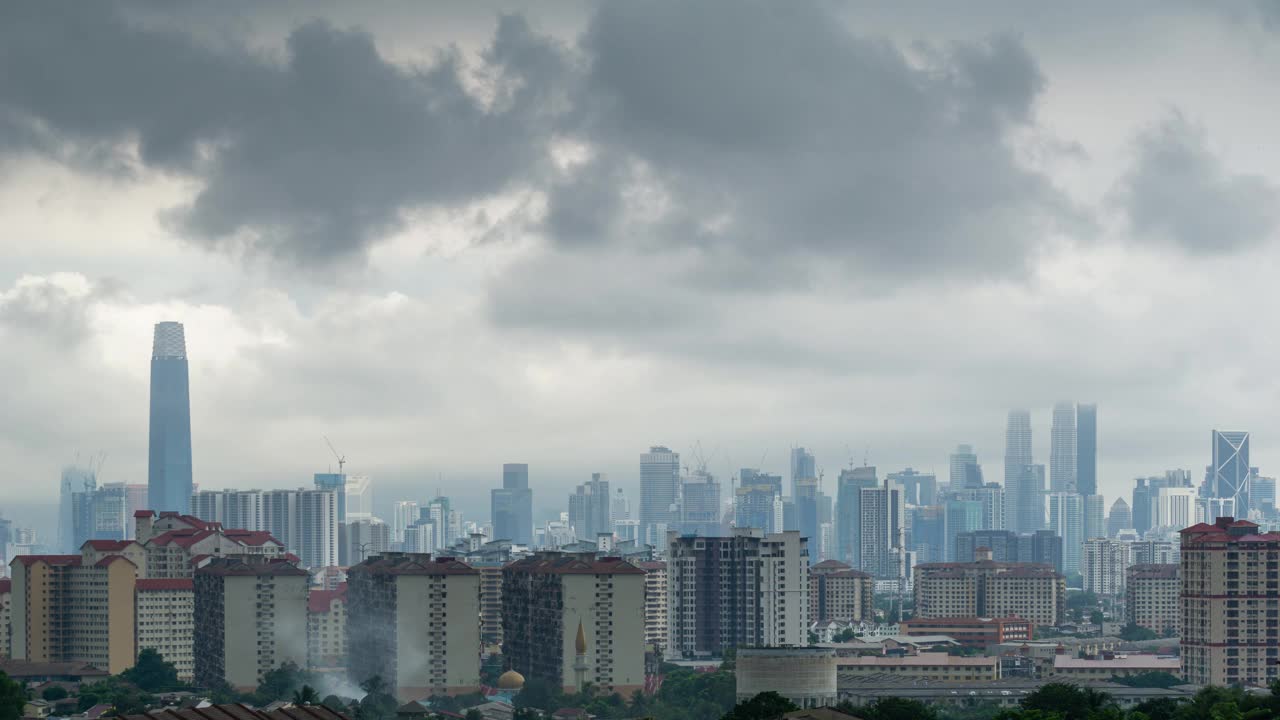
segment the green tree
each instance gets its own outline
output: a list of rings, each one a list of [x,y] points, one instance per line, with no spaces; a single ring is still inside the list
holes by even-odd
[[[263,676],[253,697],[256,704],[265,705],[275,701],[287,701],[291,699],[294,692],[307,684],[309,679],[306,673],[294,663],[288,661],[277,668],[267,671]]]
[[[1179,677],[1166,672],[1147,672],[1125,677],[1113,677],[1110,681],[1135,688],[1169,688],[1183,683]]]
[[[325,707],[336,712],[343,713],[347,713],[349,708],[343,699],[335,694],[331,694],[324,697],[321,704]]]
[[[320,703],[320,697],[317,691],[309,685],[305,684],[294,692],[292,702],[296,705],[314,705]]]
[[[10,679],[6,673],[0,670],[0,720],[16,720],[22,716],[26,700],[26,694],[21,684]]]
[[[1131,622],[1123,627],[1119,636],[1124,640],[1133,642],[1140,641],[1153,640],[1158,638],[1157,634],[1151,630],[1140,626]]]
[[[1110,696],[1090,688],[1083,688],[1067,683],[1050,683],[1042,686],[1025,698],[1021,704],[1024,710],[1038,710],[1044,713],[1056,713],[1066,720],[1089,720],[1094,713],[1114,705]]]
[[[756,695],[749,700],[738,703],[727,713],[723,716],[721,720],[775,720],[783,714],[798,709],[796,705],[786,698],[773,691],[766,691]]]
[[[176,689],[182,687],[178,680],[176,668],[173,663],[167,662],[154,648],[144,648],[138,655],[135,665],[122,673],[123,679],[135,685],[142,690],[153,693]]]
[[[1093,610],[1090,614],[1090,623],[1100,626],[1104,623],[1105,617],[1104,613],[1100,610]]]
[[[51,702],[55,702],[66,698],[70,695],[65,687],[58,685],[54,685],[44,689],[41,694],[42,699]]]
[[[540,680],[534,679],[527,679],[525,684],[521,690],[513,699],[514,707],[519,708],[533,708],[552,712],[562,706],[561,702],[563,695],[558,687],[553,687]]]
[[[934,720],[938,719],[938,713],[933,707],[917,701],[896,697],[884,697],[869,705],[853,710],[851,713],[866,720]]]
[[[475,708],[471,708],[466,711],[465,716],[465,720],[483,720],[483,716],[481,712]]]
[[[357,703],[355,714],[357,720],[390,720],[394,717],[398,704],[386,682],[379,676],[374,675],[360,685],[367,695]]]

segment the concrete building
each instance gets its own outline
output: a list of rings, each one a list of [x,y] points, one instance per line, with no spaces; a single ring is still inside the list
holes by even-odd
[[[476,568],[480,574],[480,626],[481,642],[486,646],[500,646],[502,642],[502,573],[504,562],[474,562],[468,561],[469,565]]]
[[[1179,529],[1187,527],[1195,523],[1196,489],[1188,487],[1163,487],[1154,489],[1151,511],[1152,528],[1168,528]]]
[[[1103,496],[1097,494],[1083,495],[1083,537],[1087,539],[1097,537],[1108,537],[1105,521],[1105,506]]]
[[[902,580],[910,570],[907,562],[905,533],[906,515],[902,488],[886,479],[876,488],[861,488],[859,533],[861,570],[881,579]]]
[[[307,662],[307,607],[308,573],[289,561],[256,557],[214,559],[194,573],[195,630],[194,635],[194,680],[201,687],[216,687],[225,682],[237,691],[246,692],[256,688],[265,673],[289,661],[304,668]]]
[[[910,506],[926,506],[935,504],[937,500],[937,479],[933,473],[921,473],[908,466],[903,470],[887,474],[887,478],[903,488],[905,503]]]
[[[715,477],[703,468],[690,473],[682,479],[679,526],[681,534],[690,535],[717,536],[722,534],[720,491],[720,484]]]
[[[194,587],[192,579],[138,579],[136,583],[136,647],[138,652],[150,648],[159,653],[166,662],[174,663],[180,682],[192,682],[194,675]]]
[[[809,595],[809,622],[859,622],[873,620],[875,611],[874,596],[875,579],[868,573],[851,569],[847,564],[832,560],[827,560],[814,565],[810,570]]]
[[[801,648],[743,648],[738,651],[735,668],[736,698],[739,702],[749,700],[760,692],[774,691],[801,708],[828,707],[837,703],[837,660],[835,650],[805,647]]]
[[[957,446],[955,450],[949,457],[949,491],[957,491],[964,488],[979,487],[983,484],[981,469],[978,458],[971,445],[962,444]]]
[[[986,547],[991,551],[993,560],[1000,562],[1014,562],[1047,564],[1061,571],[1063,552],[1063,540],[1050,530],[1041,530],[1030,533],[1017,533],[1006,530],[984,530],[956,535],[956,562],[971,562],[975,560],[978,548]]]
[[[1125,591],[1125,606],[1126,620],[1153,631],[1164,637],[1178,637],[1181,617],[1180,606],[1180,593],[1181,587],[1178,564],[1135,564],[1128,567]]]
[[[300,559],[300,567],[317,568],[339,564],[340,528],[336,491],[300,488],[296,490],[280,490],[264,491],[263,504],[264,530],[283,543],[286,548]],[[352,495],[347,493],[348,519],[352,517],[350,505]]]
[[[473,692],[479,689],[480,607],[480,571],[452,558],[403,553],[385,553],[348,569],[348,625],[349,671],[353,682],[359,684],[376,675],[384,679],[402,702],[434,695],[453,695]]]
[[[1212,497],[1233,499],[1239,517],[1247,517],[1252,507],[1250,500],[1249,483],[1251,476],[1255,474],[1249,464],[1250,433],[1238,431],[1225,431],[1213,430],[1211,439],[1212,447],[1212,464],[1209,468],[1209,487]]]
[[[7,659],[11,657],[10,650],[10,627],[12,616],[12,602],[11,579],[5,577],[0,579],[0,659]]]
[[[600,533],[612,535],[613,531],[611,500],[608,481],[603,473],[593,473],[590,481],[576,487],[574,494],[570,495],[568,503],[569,523],[576,533],[576,538],[594,541]]]
[[[957,618],[915,618],[899,623],[902,634],[910,636],[930,636],[941,635],[951,637],[963,646],[977,650],[984,650],[998,644],[1008,642],[1031,641],[1033,637],[1034,624],[1027,620],[1015,617],[999,618],[959,617]]]
[[[111,556],[87,564],[81,555],[19,555],[12,560],[10,566],[11,585],[10,652],[13,659],[41,663],[85,662],[117,674],[132,666],[136,658],[137,627],[134,598],[138,572],[134,564],[122,556]]]
[[[651,446],[649,451],[640,455],[640,497],[639,518],[642,542],[655,545],[662,545],[667,531],[676,529],[679,518],[679,507],[681,484],[680,455],[663,446]]]
[[[1071,681],[1082,681],[1086,680],[1105,681],[1115,677],[1124,677],[1149,673],[1167,673],[1177,676],[1180,672],[1179,658],[1142,654],[1118,655],[1105,656],[1101,658],[1079,658],[1064,655],[1055,656],[1048,677]]]
[[[1182,676],[1188,683],[1266,687],[1277,679],[1280,668],[1280,618],[1276,617],[1276,608],[1280,601],[1280,586],[1275,578],[1280,567],[1280,532],[1260,533],[1256,523],[1220,517],[1214,524],[1198,524],[1181,530],[1181,589],[1182,625],[1180,629]]]
[[[1180,545],[1171,542],[1152,540],[1141,540],[1130,543],[1134,564],[1178,564],[1180,559]]]
[[[307,622],[307,668],[316,670],[344,668],[347,663],[347,618],[346,599],[347,587],[344,582],[335,590],[310,589],[308,599]]]
[[[781,496],[777,494],[773,485],[769,484],[740,485],[735,491],[735,527],[746,528],[758,528],[767,533],[779,532],[783,530],[783,501]]]
[[[1122,498],[1117,498],[1111,507],[1107,519],[1107,537],[1115,538],[1121,530],[1133,528],[1133,517],[1128,503]]]
[[[1133,564],[1131,543],[1119,540],[1094,537],[1084,542],[1081,564],[1084,591],[1119,599],[1124,593],[1127,569]]]
[[[188,358],[183,324],[176,322],[161,322],[154,325],[153,352],[151,359],[148,472],[148,507],[158,511],[187,512],[193,487]]]
[[[668,580],[667,563],[660,561],[642,561],[634,564],[645,572],[645,597],[644,610],[645,644],[660,653],[665,654],[668,640]]]
[[[993,561],[985,554],[974,563],[941,563],[916,565],[914,587],[915,615],[919,618],[993,617],[1020,617],[1038,625],[1058,626],[1065,618],[1066,590],[1065,578],[1050,566],[1018,563],[1001,563]]]
[[[167,512],[157,516],[153,511],[145,510],[135,514],[135,536],[145,552],[145,564],[141,575],[151,579],[190,579],[199,563],[218,557],[283,557],[287,554],[284,544],[265,531],[244,529],[224,529],[219,523],[206,521],[193,516]],[[128,556],[129,550],[124,548],[124,553]]]
[[[1038,476],[1033,470],[1031,414],[1026,410],[1016,409],[1008,412],[1004,461],[1004,481],[1007,527],[1012,530],[1025,532],[1043,529],[1043,513],[1040,498],[1044,488],[1042,469]]]
[[[532,492],[529,486],[529,466],[524,463],[508,463],[503,465],[503,487],[491,490],[491,520],[494,540],[507,540],[520,545],[529,546],[533,543]]]
[[[1050,490],[1055,493],[1077,493],[1077,441],[1076,406],[1069,402],[1060,402],[1054,405],[1052,416],[1050,462]]]
[[[1084,539],[1083,497],[1073,492],[1053,492],[1045,494],[1045,510],[1049,523],[1049,529],[1063,540],[1063,563],[1060,571],[1067,575],[1080,572],[1081,553]],[[1074,462],[1074,449],[1071,456]]]
[[[575,693],[588,683],[605,693],[618,693],[625,697],[644,688],[645,618],[645,572],[626,560],[550,552],[515,560],[503,570],[503,618],[504,656],[508,666],[529,680],[536,680]]]
[[[907,678],[918,681],[941,682],[976,682],[998,680],[1001,676],[1001,665],[998,657],[963,657],[941,652],[923,652],[915,655],[897,656],[869,655],[837,658],[838,682],[843,683],[845,679],[891,673],[894,677]]]
[[[807,543],[797,530],[767,535],[758,530],[738,528],[731,537],[702,538],[680,537],[671,532],[668,539],[668,612],[669,634],[667,657],[687,659],[720,657],[726,648],[749,647],[803,646],[807,643],[809,567]]]
[[[836,558],[847,563],[852,567],[861,567],[861,540],[860,529],[861,507],[861,493],[863,489],[879,487],[876,469],[873,465],[842,470],[838,479],[834,521],[836,538]]]
[[[364,559],[390,551],[392,547],[392,534],[390,526],[378,518],[374,517],[349,518],[345,530],[345,538],[347,545],[347,552],[346,557],[353,563],[363,562]]]

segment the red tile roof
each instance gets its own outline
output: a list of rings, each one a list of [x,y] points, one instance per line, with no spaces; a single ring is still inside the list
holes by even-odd
[[[11,579],[7,578],[0,578],[0,594],[3,594],[11,592]]]
[[[268,531],[254,531],[239,529],[227,529],[222,532],[225,536],[242,544],[252,546],[260,546],[273,543],[279,546],[283,547],[283,543],[274,538]]]
[[[346,583],[341,583],[336,590],[311,590],[308,599],[308,611],[314,613],[322,613],[330,611],[332,602],[336,599],[345,601],[347,585]]]
[[[26,566],[30,567],[38,562],[43,562],[50,565],[58,565],[77,566],[81,564],[82,559],[80,555],[17,555],[14,560],[21,563]]]
[[[153,517],[157,514],[151,510],[136,510],[134,514],[134,518]]]
[[[136,564],[121,555],[109,555],[95,563],[95,567],[106,567],[111,565],[118,561],[122,561],[127,563],[136,568]]]
[[[88,540],[85,544],[90,546],[96,551],[105,552],[122,551],[130,545],[135,541],[126,540]]]
[[[506,566],[509,569],[534,573],[575,574],[644,574],[643,570],[623,559],[614,557],[596,558],[590,554],[571,554],[541,553],[514,561]]]
[[[136,581],[136,589],[140,591],[166,591],[193,590],[193,580],[188,578],[186,579],[140,579]]]

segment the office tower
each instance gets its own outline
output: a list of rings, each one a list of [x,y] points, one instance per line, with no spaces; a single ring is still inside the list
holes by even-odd
[[[954,561],[956,557],[956,537],[961,534],[974,532],[981,529],[982,519],[982,506],[980,502],[972,500],[949,500],[944,504],[946,524],[944,553],[947,561]]]
[[[593,473],[590,481],[576,487],[574,494],[569,496],[568,507],[568,523],[575,530],[577,539],[595,542],[599,534],[613,535],[613,528],[611,520],[610,494],[609,483],[604,474]]]
[[[136,596],[136,645],[138,652],[148,648],[156,650],[166,662],[173,662],[180,682],[191,682],[194,675],[194,588],[192,578],[180,579],[138,579],[135,584]]]
[[[1076,409],[1076,488],[1079,493],[1086,496],[1097,494],[1097,404],[1077,404]]]
[[[1276,478],[1255,476],[1250,480],[1250,499],[1251,509],[1255,509],[1270,513],[1274,512],[1276,508]]]
[[[368,518],[374,515],[373,511],[374,495],[372,478],[366,475],[347,475],[345,479],[344,487],[345,493],[345,503],[344,522],[353,519]]]
[[[90,663],[115,675],[133,666],[136,656],[136,618],[134,602],[138,569],[134,563],[118,554],[86,562],[82,554],[68,555],[19,555],[11,561],[10,655],[15,660],[37,663]]]
[[[1124,584],[1128,568],[1133,564],[1131,546],[1129,542],[1099,537],[1094,537],[1084,540],[1080,571],[1082,575],[1083,590],[1097,595],[1118,598],[1124,593]]]
[[[194,572],[194,680],[199,687],[220,687],[225,683],[238,692],[247,692],[256,688],[265,673],[289,661],[303,668],[307,660],[307,621],[308,573],[289,561],[258,558],[216,558]]]
[[[414,554],[390,553],[369,558],[349,569],[347,590],[349,669],[351,682],[361,684],[376,676],[382,678],[401,702],[438,695],[456,695],[478,691],[480,684],[479,654],[480,642],[480,572],[459,560]]]
[[[188,364],[183,325],[176,322],[162,322],[155,325],[151,365],[148,476],[149,509],[159,512],[168,511],[187,512],[192,491],[192,452]]]
[[[931,473],[920,473],[909,467],[901,471],[887,474],[887,478],[903,488],[905,501],[907,505],[922,506],[935,504],[937,496],[936,476]]]
[[[1125,617],[1126,621],[1151,630],[1163,637],[1177,637],[1180,625],[1180,591],[1179,568],[1177,564],[1134,564],[1128,568],[1125,589]]]
[[[589,683],[605,694],[617,693],[626,698],[645,687],[644,660],[645,632],[645,571],[622,559],[567,554],[536,554],[512,562],[503,569],[503,613],[504,661],[528,680],[564,692],[577,692]]]
[[[720,485],[713,475],[702,469],[694,471],[684,478],[682,495],[680,528],[682,533],[687,534],[707,536],[717,536],[723,534],[722,525],[722,506],[720,500]]]
[[[1063,540],[1063,563],[1059,570],[1067,576],[1079,572],[1081,553],[1084,538],[1083,529],[1083,504],[1081,496],[1073,492],[1050,492],[1045,495],[1045,509],[1049,522],[1049,529]]]
[[[1045,466],[1040,463],[1023,467],[1023,475],[1019,481],[1017,513],[1020,521],[1019,530],[1023,532],[1034,532],[1045,528],[1044,500],[1045,496]]]
[[[661,545],[667,529],[675,529],[679,519],[679,505],[681,493],[680,459],[678,454],[663,446],[651,446],[648,452],[640,455],[640,515],[641,531],[645,542],[656,546]]]
[[[630,505],[624,493],[623,488],[619,487],[616,491],[610,504],[610,510],[611,522],[616,526],[619,522],[631,520]]]
[[[634,564],[645,572],[644,607],[644,636],[646,647],[664,655],[668,638],[668,582],[667,563],[659,561],[642,561]]]
[[[783,502],[781,496],[776,493],[774,487],[768,484],[761,485],[742,485],[735,490],[735,526],[742,528],[761,528],[765,533],[781,532],[783,528]]]
[[[906,565],[905,542],[905,505],[901,488],[886,479],[881,486],[861,489],[859,526],[861,570],[881,579],[904,579],[910,568]]]
[[[420,507],[417,501],[400,500],[393,504],[391,520],[391,538],[393,545],[400,546],[404,541],[405,529],[418,520],[420,515]]]
[[[341,524],[346,522],[347,512],[347,475],[338,473],[314,473],[313,480],[315,489],[335,492],[336,503],[337,521]]]
[[[742,468],[739,473],[739,486],[760,485],[768,485],[772,487],[777,495],[783,496],[783,480],[782,476],[763,472],[759,469],[753,468]],[[794,494],[794,483],[792,490]]]
[[[451,520],[452,513],[450,501],[448,497],[438,495],[427,502],[426,506],[420,508],[420,520],[431,523],[435,533],[433,543],[436,548],[441,549],[449,547],[456,541],[456,529],[452,527]]]
[[[963,488],[980,487],[984,484],[978,459],[971,445],[961,444],[950,457],[950,490],[954,491]]]
[[[491,490],[491,520],[495,540],[507,540],[520,545],[529,546],[533,544],[532,492],[529,487],[528,464],[507,463],[503,467],[503,488]]]
[[[333,590],[313,588],[309,591],[307,614],[307,668],[311,670],[332,670],[346,667],[348,663],[347,634],[347,585],[345,581]]]
[[[1128,505],[1123,498],[1117,498],[1111,507],[1107,520],[1107,537],[1115,538],[1121,530],[1134,528],[1133,516]]]
[[[1107,538],[1107,531],[1104,519],[1104,497],[1096,494],[1082,494],[1083,502],[1083,537],[1086,539],[1100,537]]]
[[[1195,513],[1196,489],[1187,487],[1157,487],[1152,497],[1151,510],[1153,528],[1170,528],[1176,531],[1190,526],[1194,523]]]
[[[691,538],[669,534],[668,593],[668,628],[667,657],[679,659],[717,658],[728,648],[763,646],[799,646],[807,644],[809,564],[807,541],[796,531],[766,535],[757,529],[736,529],[731,537]]]
[[[1280,554],[1280,532],[1259,533],[1258,525],[1248,521],[1222,517],[1213,524],[1200,524],[1181,530],[1181,595],[1182,623],[1180,639],[1183,681],[1199,685],[1266,687],[1276,681],[1280,664],[1280,620],[1274,610],[1280,602],[1280,591],[1274,578],[1276,559]]]
[[[59,512],[60,543],[68,553],[75,554],[87,540],[124,540],[128,534],[127,508],[128,504],[126,486],[122,483],[98,485],[93,470],[68,466],[63,471]]]
[[[1197,497],[1194,501],[1195,508],[1194,515],[1194,522],[1211,524],[1219,517],[1237,517],[1235,498]]]
[[[874,465],[842,470],[838,480],[834,523],[837,540],[837,558],[855,567],[861,567],[861,543],[859,527],[861,512],[860,506],[862,489],[878,487],[879,483]]]
[[[850,568],[847,564],[832,560],[826,560],[813,566],[810,572],[809,593],[809,623],[823,623],[831,621],[846,623],[855,623],[875,620],[874,592],[875,580],[870,574]]]
[[[818,478],[799,478],[795,484],[795,494],[793,498],[795,509],[797,528],[803,538],[809,541],[811,548],[816,548],[820,534],[820,487]]]
[[[1049,530],[1041,530],[1034,533],[1020,534],[1005,530],[981,530],[974,532],[956,534],[955,539],[955,562],[974,562],[980,548],[988,548],[994,561],[1001,562],[1015,562],[1041,564],[1057,568],[1062,567],[1062,539]]]
[[[1007,524],[1005,514],[1006,506],[1004,489],[997,483],[989,483],[980,487],[972,487],[946,493],[946,497],[950,500],[960,500],[973,501],[979,503],[981,507],[981,516],[976,529],[1005,529]]]
[[[817,477],[816,465],[814,455],[808,452],[802,447],[791,448],[790,460],[791,482],[792,497],[796,496],[796,482],[800,479]]]
[[[921,564],[916,566],[914,584],[915,618],[1018,617],[1038,625],[1057,626],[1065,620],[1066,596],[1066,579],[1049,566],[1019,563],[1003,563],[990,560],[990,553],[982,553],[974,563]]]
[[[942,562],[946,560],[946,526],[945,505],[930,505],[909,509],[911,520],[910,525],[911,541],[910,548],[920,563]]]
[[[1139,536],[1143,536],[1152,526],[1152,508],[1153,492],[1156,486],[1146,484],[1150,481],[1154,483],[1158,478],[1137,478],[1132,495],[1133,499],[1131,510],[1133,527]]]
[[[1039,493],[1044,489],[1042,484],[1038,489],[1031,487],[1034,478],[1029,469],[1033,465],[1032,448],[1032,430],[1028,410],[1009,410],[1006,429],[1004,464],[1004,485],[1006,496],[1006,519],[1010,529],[1021,531],[1033,531],[1041,528],[1043,524],[1035,524],[1035,510],[1040,502]],[[1033,500],[1028,495],[1035,495]],[[1034,526],[1028,527],[1030,521]]]
[[[1051,432],[1050,471],[1050,488],[1052,492],[1077,492],[1077,443],[1076,408],[1072,403],[1060,402],[1053,407]]]
[[[1249,460],[1249,432],[1212,430],[1212,484],[1210,489],[1214,497],[1235,499],[1237,516],[1246,517],[1250,509],[1249,488],[1250,471]]]

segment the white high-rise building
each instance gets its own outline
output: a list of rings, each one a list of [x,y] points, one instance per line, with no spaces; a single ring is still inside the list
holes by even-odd
[[[669,528],[674,529],[680,520],[681,478],[680,456],[665,446],[651,446],[648,452],[640,455],[640,497],[639,518],[643,542],[661,547],[665,542],[665,534]]]
[[[1105,511],[1103,495],[1083,495],[1084,519],[1084,539],[1108,536],[1105,520]]]
[[[954,491],[975,485],[975,477],[977,485],[981,485],[981,472],[977,456],[971,445],[963,444],[957,446],[955,451],[950,455],[949,490]]]
[[[1074,403],[1060,402],[1054,406],[1052,418],[1050,461],[1050,487],[1052,492],[1077,492],[1077,443],[1076,410]]]
[[[617,487],[610,504],[610,510],[612,522],[616,526],[618,522],[626,521],[631,519],[630,504],[624,493],[623,488]]]
[[[347,521],[373,516],[373,481],[368,475],[348,475],[345,482],[346,504],[345,513]]]
[[[1118,597],[1124,594],[1127,571],[1133,563],[1132,543],[1099,537],[1085,539],[1080,569],[1083,579],[1083,590],[1102,596]]]
[[[1027,410],[1015,409],[1008,412],[1004,461],[1004,478],[1006,527],[1018,531],[1033,531],[1042,528],[1043,512],[1040,496],[1044,487],[1032,488],[1036,477],[1031,469],[1033,464],[1030,414]]]
[[[1080,571],[1081,554],[1083,543],[1083,497],[1073,492],[1050,492],[1045,495],[1045,509],[1050,530],[1063,539],[1063,574],[1069,575]]]
[[[904,566],[905,534],[905,502],[902,488],[886,478],[879,487],[860,489],[860,523],[859,528],[861,569],[879,579],[904,579],[906,570]]]
[[[405,530],[420,518],[420,507],[418,501],[401,500],[394,502],[392,511],[391,524],[392,544],[399,545],[404,542]]]
[[[221,523],[224,528],[233,529],[259,530],[264,529],[263,512],[263,493],[258,490],[206,490],[192,494],[190,511],[192,515],[205,521]]]
[[[275,490],[263,492],[263,529],[270,533],[300,558],[302,567],[315,568],[338,565],[338,541],[337,500],[335,491],[299,489],[295,490]]]
[[[1184,487],[1156,487],[1152,501],[1152,528],[1171,528],[1177,531],[1195,524],[1195,507],[1197,492],[1194,488]]]

